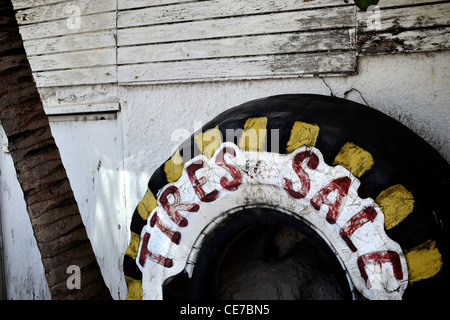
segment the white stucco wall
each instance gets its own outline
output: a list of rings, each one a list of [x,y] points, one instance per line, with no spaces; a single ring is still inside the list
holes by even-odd
[[[148,180],[154,170],[169,157],[182,138],[173,139],[172,133],[190,133],[223,111],[247,101],[272,95],[292,93],[314,93],[342,97],[368,105],[400,121],[421,136],[439,151],[450,162],[450,98],[448,92],[450,85],[450,51],[439,52],[359,57],[358,75],[343,77],[305,78],[278,80],[241,81],[143,86],[126,86],[120,87],[109,85],[40,89],[44,104],[78,104],[118,100],[122,106],[117,120],[109,120],[107,127],[114,132],[114,139],[104,138],[112,135],[110,131],[100,131],[96,120],[77,125],[75,121],[53,124],[55,137],[59,146],[78,201],[88,194],[96,201],[94,205],[79,205],[106,280],[114,298],[123,300],[126,296],[126,286],[122,276],[121,263],[122,256],[128,244],[130,219],[134,209],[145,193]],[[8,299],[49,299],[42,269],[20,191],[13,172],[11,159],[7,153],[0,152],[1,184],[1,211],[4,246],[6,287]],[[94,194],[86,189],[86,181],[92,181],[94,175],[97,182]],[[100,158],[108,171],[94,171]],[[6,144],[4,133],[1,133],[2,144]]]

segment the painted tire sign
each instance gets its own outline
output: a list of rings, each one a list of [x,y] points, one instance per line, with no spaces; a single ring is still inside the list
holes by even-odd
[[[203,290],[208,279],[196,275],[208,263],[209,248],[209,240],[224,226],[235,223],[243,215],[263,209],[277,214],[288,223],[298,223],[312,230],[337,262],[337,272],[354,299],[358,298],[356,292],[369,299],[415,299],[432,296],[450,286],[445,262],[448,252],[447,211],[446,196],[450,190],[450,166],[432,147],[400,123],[373,109],[344,99],[315,95],[280,95],[248,102],[221,113],[179,146],[172,156],[152,174],[146,193],[133,214],[130,226],[130,242],[124,256],[124,272],[128,287],[128,299],[162,299],[166,280],[188,274],[188,287]],[[192,294],[181,289],[177,294],[185,298]],[[410,285],[420,281],[420,286]]]
[[[143,297],[151,299],[160,298],[163,281],[183,270],[195,267],[196,252],[201,245],[202,239],[215,224],[236,209],[248,206],[272,207],[303,220],[322,236],[333,249],[346,270],[351,282],[367,299],[400,299],[407,285],[408,271],[401,247],[387,236],[384,230],[384,215],[373,199],[359,199],[357,192],[359,181],[346,169],[340,166],[330,167],[325,163],[319,150],[312,147],[303,147],[287,155],[274,153],[241,151],[235,144],[223,143],[210,159],[203,155],[195,157],[185,165],[185,169],[178,180],[162,189],[157,197],[158,205],[149,216],[147,225],[143,228],[137,262],[143,276]]]

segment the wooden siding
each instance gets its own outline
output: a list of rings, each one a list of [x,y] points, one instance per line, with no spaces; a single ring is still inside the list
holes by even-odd
[[[424,0],[392,0],[390,1],[381,1],[378,19],[378,23],[373,21],[376,17],[376,12],[365,12],[358,11],[357,16],[358,29],[357,38],[358,55],[368,55],[407,52],[432,51],[446,49],[450,48],[450,1]]]
[[[357,73],[357,56],[393,53],[441,50],[450,48],[450,2],[434,0],[381,0],[377,11],[364,12],[357,10],[353,3],[335,0],[313,0],[309,1],[287,0],[103,0],[99,1],[77,0],[13,0],[25,45],[38,87],[46,87],[113,83],[124,85],[298,77],[329,75],[339,76]],[[80,28],[70,27],[75,8],[79,11]]]
[[[16,11],[16,16],[36,82],[39,87],[47,87],[90,84],[111,83],[117,83],[116,34],[117,0],[111,0],[91,1],[87,0],[53,1],[34,0],[36,1],[13,0]]]
[[[280,78],[293,76],[330,75],[348,74],[354,72],[355,68],[354,52],[326,52],[322,53],[289,54],[243,57],[200,60],[176,61],[169,63],[163,63],[135,64],[126,66],[119,66],[120,79],[124,84],[136,82],[145,83],[202,82],[200,81],[225,80]]]
[[[98,113],[102,114],[109,113],[114,113],[118,112],[120,107],[118,102],[106,102],[104,103],[92,103],[76,105],[66,105],[48,106],[44,106],[46,114],[49,116],[67,115],[86,114]]]
[[[319,0],[306,2],[293,0],[273,1],[262,0],[256,1],[221,0],[197,1],[141,8],[133,10],[120,10],[126,0],[119,0],[118,25],[118,79],[120,83],[133,83],[137,84],[220,80],[278,78],[319,75],[342,75],[356,73],[355,30],[356,21],[354,6],[332,0]]]

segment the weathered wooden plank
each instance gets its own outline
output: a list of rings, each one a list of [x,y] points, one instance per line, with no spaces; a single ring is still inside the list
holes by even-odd
[[[83,51],[68,52],[62,53],[51,54],[32,56],[29,57],[29,61],[33,71],[48,71],[53,70],[75,68],[96,66],[115,65],[116,63],[116,50],[113,46],[112,48],[106,48]]]
[[[117,82],[116,71],[116,66],[106,66],[104,67],[62,70],[39,72],[34,72],[33,75],[36,81],[38,87],[55,87],[77,85],[94,84],[113,83]]]
[[[320,31],[297,33],[289,33],[218,39],[193,41],[165,44],[161,44],[141,46],[123,47],[118,49],[118,63],[121,64],[145,62],[156,62],[176,60],[186,60],[212,58],[233,57],[256,55],[266,55],[282,53],[292,53],[337,50],[348,50],[354,48],[354,34],[353,29],[340,29],[331,31]]]
[[[355,7],[347,6],[345,7],[337,7],[333,9],[327,8],[297,12],[285,12],[269,14],[224,19],[208,20],[142,27],[127,28],[118,30],[117,40],[119,46],[193,40],[246,35],[301,31],[320,29],[335,28],[354,27],[356,23]]]
[[[450,27],[446,27],[444,28],[413,30],[409,30],[398,33],[385,32],[373,34],[362,34],[358,36],[358,55],[368,55],[394,53],[409,52],[430,51],[441,50],[450,48]]]
[[[380,22],[374,21],[375,16],[371,13],[365,13],[359,10],[357,14],[358,26],[358,32],[363,33],[363,32],[395,30],[403,30],[413,28],[417,29],[427,27],[432,27],[450,25],[450,2],[446,2],[446,3],[434,4],[423,6],[395,8],[382,10],[378,16]]]
[[[28,8],[44,5],[51,4],[64,1],[64,0],[60,1],[62,0],[12,0],[12,3],[15,10],[19,9]]]
[[[354,48],[354,28],[356,24],[355,6],[328,0],[310,1],[281,0],[276,2],[263,0],[259,1],[213,0],[200,3],[197,2],[119,12],[118,21],[118,73],[119,83],[128,84],[203,81],[234,79],[250,79],[307,76],[318,74],[347,74],[355,72],[355,52],[348,52]],[[319,51],[327,51],[327,56]]]
[[[299,1],[297,0],[280,0],[276,1],[268,0],[249,1],[233,0],[210,0],[212,1],[197,2],[181,4],[174,6],[153,7],[127,11],[119,11],[118,16],[118,28],[145,25],[153,25],[165,23],[171,23],[204,19],[229,17],[256,14],[286,11],[300,10],[328,6],[342,6],[346,4],[340,1],[332,0]]]
[[[98,113],[109,112],[115,112],[119,111],[119,102],[109,102],[107,103],[93,103],[95,104],[90,103],[74,105],[44,105],[44,109],[47,115],[55,115],[78,114]]]
[[[99,1],[81,0],[75,0],[71,1],[56,3],[16,11],[16,18],[19,25],[28,24],[61,19],[65,19],[75,16],[73,15],[81,16],[89,14],[111,11],[116,11],[116,0],[103,0]]]
[[[388,53],[409,52],[430,51],[435,50],[450,49],[450,2],[440,3],[433,2],[425,5],[403,7],[397,6],[405,3],[404,1],[396,0],[391,3],[394,7],[390,8],[381,9],[376,16],[371,13],[357,12],[357,18],[358,22],[357,41],[358,54],[363,55],[384,54]],[[418,1],[413,1],[416,4],[422,3]]]
[[[118,6],[119,10],[135,8],[139,8],[162,5],[175,4],[186,2],[195,2],[196,0],[122,0],[118,0]],[[406,6],[424,3],[442,2],[442,0],[391,0],[387,1],[380,1],[378,5],[380,8],[384,8],[396,6]],[[59,2],[63,2],[60,0],[12,0],[15,10],[20,9],[34,7],[42,5],[46,5]],[[211,1],[209,0],[198,0],[196,1]]]
[[[29,56],[38,54],[66,52],[99,48],[108,47],[115,47],[116,43],[115,36],[115,30],[106,30],[102,31],[97,31],[86,33],[65,35],[56,37],[33,40],[27,40],[23,42],[27,53]]]
[[[394,7],[407,6],[418,5],[427,4],[431,4],[437,2],[441,2],[444,0],[392,0],[386,1],[381,0],[378,4],[377,6],[381,9]]]
[[[195,2],[196,0],[122,0],[118,0],[118,10],[137,8],[166,5],[170,5],[188,2]],[[208,0],[198,0],[196,1],[210,1]]]
[[[337,75],[354,74],[356,69],[356,57],[355,52],[332,52],[301,54],[292,54],[265,56],[201,60],[124,65],[118,67],[118,76],[119,84],[140,84],[209,81],[275,78],[282,78],[328,74]]]
[[[108,12],[93,15],[81,16],[80,25],[79,29],[70,27],[70,22],[65,19],[29,25],[24,25],[20,26],[20,32],[24,40],[45,38],[85,32],[104,30],[116,28],[116,12]]]

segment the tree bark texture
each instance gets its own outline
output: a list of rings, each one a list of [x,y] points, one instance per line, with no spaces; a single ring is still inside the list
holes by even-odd
[[[0,0],[0,118],[9,143],[9,148],[23,193],[36,240],[40,251],[47,282],[53,299],[110,299],[111,295],[104,281],[84,225],[56,144],[51,132],[48,119],[45,113],[24,48],[11,0]],[[70,265],[77,265],[81,271],[81,289],[70,289],[66,282],[71,275],[67,271]]]

